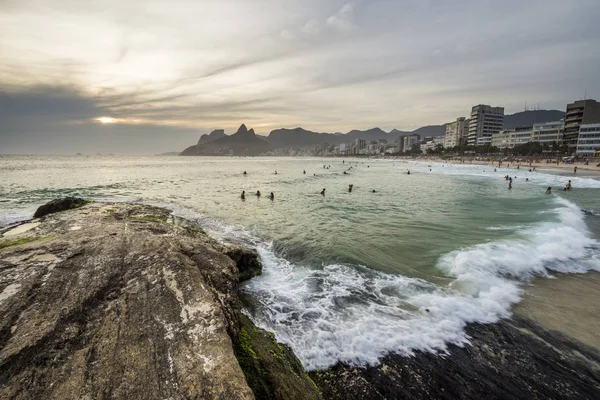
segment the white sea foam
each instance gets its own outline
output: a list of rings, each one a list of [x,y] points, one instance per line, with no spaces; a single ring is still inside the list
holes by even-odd
[[[540,224],[521,230],[519,239],[490,242],[446,254],[439,259],[437,267],[453,281],[447,287],[440,287],[422,280],[377,272],[359,266],[329,265],[317,270],[293,264],[275,256],[269,244],[258,247],[264,266],[263,275],[250,281],[243,289],[253,294],[260,304],[253,312],[254,321],[261,327],[275,332],[277,339],[291,345],[308,370],[326,368],[340,361],[356,365],[376,364],[383,354],[391,352],[409,355],[416,350],[431,351],[444,351],[449,343],[461,345],[469,341],[463,329],[468,322],[490,323],[510,315],[510,306],[520,300],[521,291],[520,284],[535,276],[549,276],[550,272],[583,273],[592,269],[600,271],[599,242],[589,238],[581,210],[573,204],[558,197],[556,211],[561,222]]]
[[[537,170],[531,173],[525,165],[518,170],[514,168],[497,167],[486,165],[462,164],[446,164],[429,162],[427,163],[408,164],[412,173],[417,173],[449,175],[467,177],[476,177],[501,180],[506,175],[517,178],[514,184],[519,183],[526,184],[525,180],[529,179],[528,185],[552,186],[555,190],[565,186],[568,180],[571,180],[573,188],[600,188],[600,180],[587,177],[581,177],[565,175],[559,175],[554,173],[567,173],[570,171],[548,170]]]

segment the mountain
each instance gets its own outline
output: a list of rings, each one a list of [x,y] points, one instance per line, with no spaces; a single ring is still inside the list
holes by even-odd
[[[446,127],[447,123],[442,125],[430,125],[419,128],[409,133],[412,134],[419,134],[422,138],[426,136],[441,136],[445,135],[446,131]]]
[[[343,137],[344,141],[353,141],[360,138],[366,139],[367,141],[385,139],[386,141],[390,137],[388,133],[384,131],[377,127],[367,130],[363,131],[359,130],[353,130],[349,132]]]
[[[340,135],[336,135],[325,133],[321,133],[309,131],[299,127],[298,128],[290,129],[282,128],[271,131],[266,140],[276,148],[289,148],[287,147],[297,148],[312,147],[320,145],[324,143],[337,144],[343,143],[339,140]]]
[[[180,155],[185,156],[220,156],[218,155],[253,156],[263,154],[272,150],[274,147],[265,140],[258,137],[255,133],[253,129],[248,130],[246,126],[242,124],[235,134],[228,136],[227,135],[205,143],[192,146],[184,150]]]
[[[528,126],[538,123],[558,121],[564,117],[565,112],[558,110],[537,110],[533,111],[526,111],[504,116],[504,128],[507,129],[522,126]]]
[[[200,138],[197,144],[199,145],[204,144],[209,142],[223,137],[226,136],[224,130],[222,129],[216,129],[218,130],[214,130],[209,134],[203,134]]]

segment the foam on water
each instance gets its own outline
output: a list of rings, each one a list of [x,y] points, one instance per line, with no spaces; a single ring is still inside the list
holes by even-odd
[[[435,162],[414,162],[407,161],[403,165],[413,173],[436,174],[458,176],[467,176],[483,178],[491,178],[500,180],[506,175],[513,177],[518,176],[517,182],[524,182],[529,179],[528,185],[552,186],[554,190],[565,186],[568,180],[571,180],[574,188],[585,188],[596,189],[600,188],[600,180],[587,177],[582,177],[563,175],[557,175],[549,172],[567,173],[570,171],[554,170],[550,170],[546,171],[539,169],[534,172],[529,172],[527,166],[523,166],[518,170],[514,168],[496,167],[489,165],[461,164],[446,164]],[[403,168],[400,172],[404,172]]]
[[[599,242],[589,238],[581,210],[573,204],[558,197],[555,211],[561,222],[539,224],[519,231],[519,239],[490,242],[451,252],[441,257],[436,265],[449,279],[450,283],[443,287],[419,279],[387,274],[356,266],[334,264],[315,269],[292,264],[276,256],[268,243],[258,247],[264,266],[263,275],[250,281],[243,289],[251,294],[260,304],[251,311],[254,321],[261,327],[275,332],[278,339],[291,346],[308,370],[327,368],[340,361],[356,365],[375,364],[385,354],[390,352],[409,355],[416,350],[429,351],[445,351],[449,343],[462,345],[469,341],[463,329],[468,322],[491,323],[510,315],[510,306],[520,300],[522,283],[534,276],[550,276],[551,270],[566,273],[583,273],[590,270],[600,271]]]

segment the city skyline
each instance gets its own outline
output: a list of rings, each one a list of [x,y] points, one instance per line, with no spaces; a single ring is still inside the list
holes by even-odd
[[[177,150],[217,127],[232,133],[242,121],[262,135],[275,128],[300,126],[320,133],[374,128],[412,130],[425,125],[446,123],[467,115],[474,104],[502,105],[508,114],[521,111],[526,104],[561,110],[574,99],[600,97],[600,83],[597,77],[599,29],[594,25],[600,14],[600,4],[590,0],[574,1],[569,8],[559,1],[495,2],[466,1],[456,5],[438,1],[419,2],[363,1],[297,2],[273,0],[169,3],[124,1],[95,4],[80,2],[0,2],[0,22],[3,27],[0,46],[0,152],[79,151],[92,147],[101,152],[148,153]]]

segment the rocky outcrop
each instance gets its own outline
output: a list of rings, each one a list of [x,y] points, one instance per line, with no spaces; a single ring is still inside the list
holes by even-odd
[[[226,253],[229,249],[210,238],[195,224],[173,217],[167,210],[136,204],[89,203],[72,211],[47,215],[29,231],[0,240],[0,398],[21,399],[185,399],[251,399],[255,397],[247,381],[252,372],[243,371],[236,357],[238,348],[256,348],[256,354],[271,356],[269,349],[294,370],[286,374],[263,368],[269,398],[284,399],[294,387],[315,387],[291,352],[283,352],[275,340],[263,346],[253,341],[260,331],[241,315],[237,289],[240,274],[235,263]],[[239,262],[255,266],[254,253],[239,250]],[[300,393],[293,398],[316,398]],[[71,200],[55,204],[75,204]],[[52,206],[45,209],[56,210],[64,208]],[[253,335],[249,342],[247,332]]]
[[[40,218],[49,214],[76,208],[80,207],[86,204],[86,200],[80,198],[70,197],[65,198],[57,199],[50,202],[39,207],[34,214],[34,218]]]
[[[310,374],[327,399],[353,400],[374,399],[565,399],[579,400],[600,398],[600,356],[599,352],[557,332],[547,330],[529,320],[517,317],[494,324],[472,324],[466,328],[472,344],[463,347],[451,346],[447,354],[417,353],[412,357],[386,355],[380,365],[358,368],[340,364],[326,371],[315,371]]]
[[[226,254],[233,260],[235,261],[239,272],[239,278],[240,282],[245,281],[262,274],[262,265],[257,252],[250,249],[240,248],[226,249]]]
[[[246,156],[254,156],[268,153],[274,148],[265,140],[257,136],[253,129],[248,130],[246,126],[242,124],[234,135],[226,136],[204,143],[189,147],[183,151],[180,155],[185,156],[214,156],[223,155]]]
[[[209,142],[226,136],[224,130],[222,129],[215,129],[217,130],[213,130],[210,134],[203,134],[200,138],[197,144],[200,145],[204,144]]]

